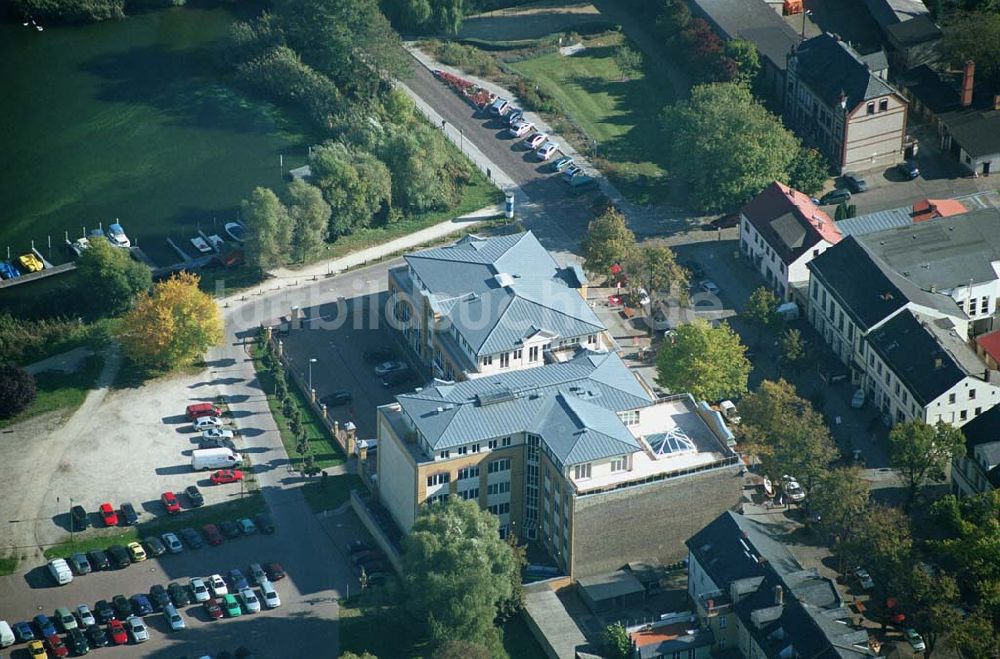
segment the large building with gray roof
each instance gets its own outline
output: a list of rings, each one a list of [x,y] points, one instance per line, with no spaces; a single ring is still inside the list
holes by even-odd
[[[560,352],[571,352],[580,344],[596,350],[613,347],[613,341],[586,301],[586,279],[578,266],[560,267],[530,231],[490,238],[469,235],[453,244],[407,255],[403,266],[389,270],[389,290],[396,328],[402,332],[406,342],[439,379],[458,380],[542,365],[547,357],[558,360]]]
[[[502,532],[541,542],[561,569],[575,577],[610,572],[630,561],[673,562],[683,557],[683,539],[739,500],[741,485],[738,458],[732,448],[732,436],[718,412],[684,394],[658,398],[625,365],[614,352],[595,352],[580,347],[573,357],[537,368],[516,370],[457,382],[435,381],[422,388],[396,397],[396,402],[378,408],[378,487],[380,500],[403,531],[410,529],[422,505],[431,505],[452,495],[475,501],[498,516]]]

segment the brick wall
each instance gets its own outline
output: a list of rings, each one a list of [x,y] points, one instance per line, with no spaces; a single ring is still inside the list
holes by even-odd
[[[572,577],[578,578],[611,572],[631,561],[654,561],[666,564],[674,563],[686,557],[685,541],[723,512],[737,506],[742,492],[742,479],[738,466],[734,466],[605,493],[575,498],[572,552]]]

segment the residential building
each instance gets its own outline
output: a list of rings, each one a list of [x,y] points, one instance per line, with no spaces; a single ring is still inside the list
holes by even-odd
[[[741,38],[754,44],[759,52],[761,61],[761,87],[767,90],[768,94],[777,106],[781,107],[785,100],[786,71],[788,54],[800,41],[799,34],[773,9],[762,0],[688,0],[692,14],[706,20],[720,37],[726,40]]]
[[[470,235],[449,246],[430,249],[405,256],[406,265],[389,270],[388,277],[392,324],[422,361],[430,367],[436,378],[459,380],[544,365],[546,357],[557,360],[582,345],[598,351],[615,347],[612,339],[586,301],[586,279],[580,266],[560,267],[530,232],[487,238]]]
[[[716,655],[735,653],[747,659],[805,657],[820,659],[854,659],[879,655],[872,649],[867,630],[857,624],[856,615],[844,605],[833,582],[812,570],[803,568],[776,534],[781,532],[778,527],[757,522],[727,510],[688,540],[688,595],[702,624],[714,634]]]
[[[953,460],[951,472],[952,482],[952,492],[959,497],[976,495],[1000,488],[1000,407],[994,407],[963,426],[962,431],[966,439],[966,455]]]
[[[675,614],[665,614],[657,621],[627,629],[634,648],[633,659],[708,659],[713,656],[712,651],[716,644],[714,636],[710,630],[698,627],[697,618],[687,611]]]
[[[778,182],[773,182],[740,210],[740,250],[761,274],[767,284],[783,302],[791,300],[795,292],[799,302],[804,304],[809,275],[806,263],[838,242],[842,237],[835,223],[804,194]]]
[[[739,501],[741,492],[740,464],[721,414],[683,394],[658,399],[612,352],[598,353],[581,349],[572,359],[538,368],[516,370],[455,383],[437,383],[396,397],[396,402],[378,408],[378,497],[402,531],[409,531],[421,506],[453,495],[475,501],[498,516],[502,532],[541,542],[561,569],[574,578],[610,573],[630,561],[673,562],[682,559],[684,538]]]
[[[977,336],[975,340],[977,354],[986,364],[991,369],[995,370],[1000,369],[1000,330],[995,330],[991,332]]]
[[[977,86],[975,80],[975,63],[969,60],[960,73],[938,71],[924,64],[902,74],[901,83],[917,115],[932,125],[938,135],[941,151],[953,158],[973,175],[986,176],[1000,169],[1000,89],[990,87],[988,83]]]
[[[919,0],[864,0],[869,12],[878,25],[883,38],[890,48],[890,57],[895,70],[905,71],[913,67],[938,61],[941,55],[940,42],[943,33],[935,23],[924,3]]]
[[[907,104],[905,98],[890,84],[871,70],[862,57],[848,44],[827,33],[804,41],[788,56],[785,115],[791,127],[807,142],[820,150],[839,173],[887,167],[903,160],[907,121]]]

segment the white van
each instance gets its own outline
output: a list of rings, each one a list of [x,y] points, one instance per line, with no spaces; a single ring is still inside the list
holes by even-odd
[[[192,452],[191,465],[194,471],[233,468],[242,466],[242,458],[231,450],[227,448],[213,448],[209,449],[197,449]]]
[[[0,648],[12,645],[15,641],[15,637],[11,628],[8,622],[4,620],[0,620]]]
[[[262,579],[259,584],[263,596],[263,600],[267,608],[278,608],[281,604],[281,600],[272,582],[266,579]]]
[[[48,566],[50,572],[58,585],[64,585],[73,581],[73,575],[69,566],[65,560],[60,558],[49,561]]]

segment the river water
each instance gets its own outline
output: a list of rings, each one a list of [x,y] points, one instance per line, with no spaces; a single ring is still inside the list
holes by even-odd
[[[303,163],[306,140],[301,126],[271,105],[251,101],[224,86],[211,55],[235,18],[230,10],[183,7],[132,16],[123,21],[81,26],[48,26],[41,32],[17,23],[0,26],[0,260],[26,252],[32,243],[46,255],[51,236],[53,261],[65,260],[64,233],[73,239],[88,229],[120,219],[130,237],[161,266],[180,260],[166,242],[168,234],[189,248],[188,239],[198,231],[234,219],[239,202],[257,185],[277,187],[281,179],[279,156],[283,156],[284,170]]]

